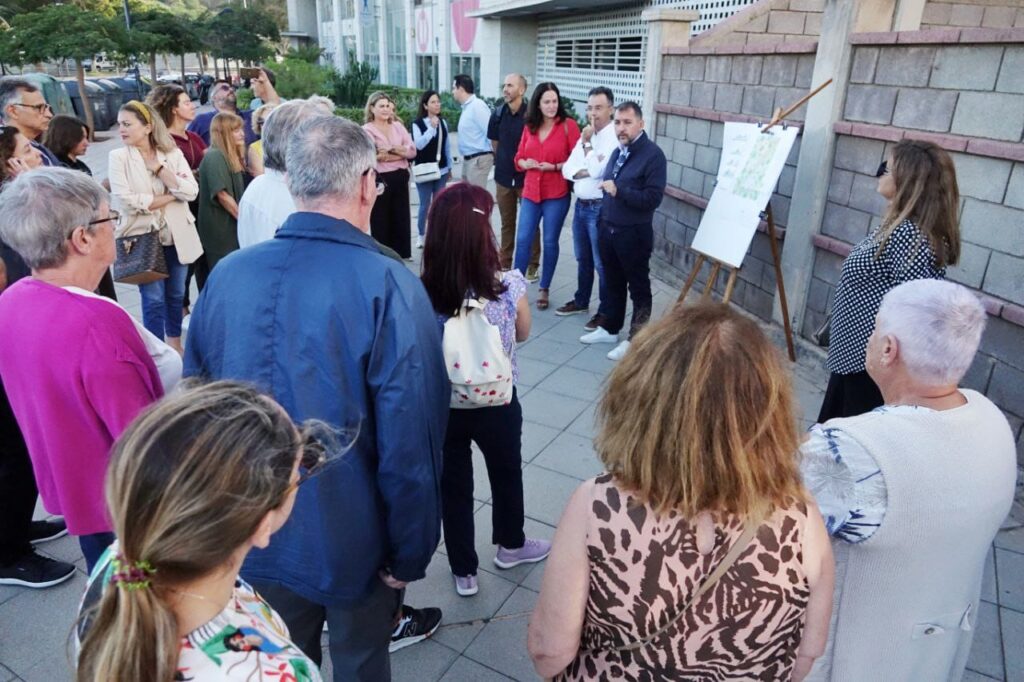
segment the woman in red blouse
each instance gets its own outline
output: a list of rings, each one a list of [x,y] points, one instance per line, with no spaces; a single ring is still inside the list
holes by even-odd
[[[514,268],[522,272],[526,271],[534,236],[543,217],[543,251],[542,272],[537,301],[537,309],[546,310],[549,304],[548,292],[558,260],[560,233],[568,211],[571,197],[567,181],[562,176],[561,169],[580,136],[580,131],[575,120],[566,115],[557,86],[549,81],[537,85],[527,111],[526,123],[514,161],[517,167],[526,172],[518,221]]]

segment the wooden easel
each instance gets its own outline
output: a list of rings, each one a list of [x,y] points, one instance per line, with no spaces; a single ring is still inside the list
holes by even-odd
[[[697,256],[692,270],[686,281],[676,303],[682,303],[693,286],[700,271],[706,262],[712,263],[712,269],[701,295],[701,300],[709,299],[714,286],[722,269],[730,270],[722,300],[726,304],[730,303],[738,275],[739,267],[734,267],[689,247]],[[767,233],[770,244],[784,325],[788,354],[791,361],[796,361],[794,339],[789,314],[781,265],[781,259],[776,238],[776,229],[770,201],[762,215],[767,223]],[[823,89],[833,82],[830,78],[787,109],[777,108],[771,121],[760,129],[762,133],[783,122],[784,119]]]

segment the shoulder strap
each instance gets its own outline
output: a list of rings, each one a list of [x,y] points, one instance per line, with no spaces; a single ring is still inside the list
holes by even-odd
[[[674,617],[670,618],[665,625],[641,640],[617,647],[601,650],[604,651],[617,651],[636,650],[651,643],[660,637],[678,622],[681,617],[709,590],[725,575],[752,540],[760,526],[748,519],[743,532],[737,539],[726,555],[712,573],[708,575]]]

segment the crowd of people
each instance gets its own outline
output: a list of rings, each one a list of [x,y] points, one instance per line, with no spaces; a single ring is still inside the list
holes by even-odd
[[[897,142],[877,173],[887,213],[845,261],[832,305],[828,363],[831,374],[819,423],[801,435],[789,369],[758,324],[724,304],[681,304],[651,322],[652,218],[666,188],[665,155],[645,133],[642,107],[598,86],[589,93],[585,128],[567,116],[556,84],[538,83],[527,103],[527,80],[515,73],[504,79],[504,104],[492,113],[467,75],[454,78],[453,93],[462,106],[456,145],[435,91],[425,92],[410,131],[382,92],[370,96],[363,127],[336,116],[325,98],[281,101],[265,68],[254,112],[237,112],[231,87],[213,89],[214,113],[197,115],[182,88],[170,84],[121,108],[117,126],[124,145],[109,154],[109,189],[96,182],[82,160],[90,131],[71,117],[53,117],[37,88],[18,78],[0,79],[0,206],[0,436],[0,583],[43,589],[72,578],[75,566],[37,554],[34,545],[69,533],[77,538],[90,575],[76,629],[77,680],[319,679],[325,627],[335,680],[388,680],[391,653],[432,635],[444,619],[439,608],[405,603],[405,587],[425,576],[443,534],[453,590],[464,598],[479,594],[472,446],[482,453],[491,489],[493,562],[500,570],[547,560],[525,650],[540,676],[559,679],[959,680],[976,627],[985,555],[1013,500],[1016,450],[1007,419],[984,395],[958,386],[979,347],[987,315],[975,294],[943,277],[960,252],[956,174],[947,153],[931,142]],[[596,272],[599,306],[580,342],[617,344],[608,356],[618,362],[601,391],[594,444],[605,473],[582,483],[569,500],[552,541],[525,536],[518,346],[531,335],[530,279],[539,274],[535,308],[544,311],[573,194],[577,291],[554,315],[589,313]],[[164,276],[140,284],[141,324],[101,289],[138,235],[149,235]],[[182,330],[189,264],[202,291]],[[423,249],[419,278],[406,265],[415,237]],[[422,198],[415,234],[409,204],[410,179]],[[245,183],[254,141],[264,172]],[[32,521],[37,495],[58,520]],[[623,340],[628,295],[633,300],[630,327]],[[497,205],[501,237],[490,224]]]

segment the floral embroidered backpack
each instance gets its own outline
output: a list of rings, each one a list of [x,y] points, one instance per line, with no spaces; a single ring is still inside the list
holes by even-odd
[[[498,327],[487,319],[484,310],[487,299],[466,299],[460,315],[450,317],[444,324],[443,341],[443,353],[451,384],[450,407],[468,409],[508,404],[513,396],[512,361],[504,349]]]

